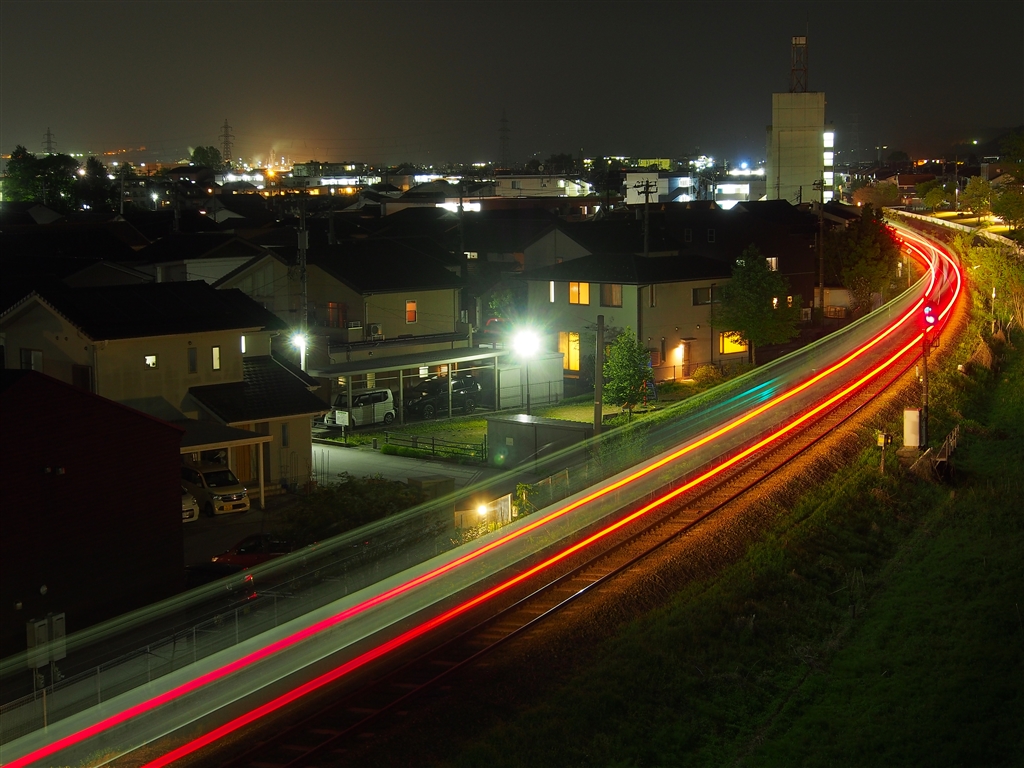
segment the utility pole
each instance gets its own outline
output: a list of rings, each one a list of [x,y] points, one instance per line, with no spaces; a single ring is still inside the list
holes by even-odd
[[[594,384],[595,388],[594,407],[594,436],[600,435],[603,421],[603,368],[605,343],[604,342],[604,316],[600,313],[597,317],[596,347],[595,360],[595,375]]]
[[[818,289],[817,303],[820,314],[820,322],[824,326],[824,259],[823,236],[823,217],[824,195],[824,178],[815,182],[815,186],[819,189],[821,194],[818,209],[818,228],[817,245],[819,264]]]
[[[645,179],[634,184],[634,189],[643,190],[644,198],[644,228],[643,257],[649,256],[649,199],[652,188],[657,191],[657,181],[652,181]]]
[[[300,320],[301,333],[305,336],[308,326],[308,303],[307,280],[307,259],[308,233],[306,229],[306,200],[304,195],[300,200],[300,224],[298,240],[301,293]]]
[[[125,179],[127,171],[127,164],[122,162],[121,168],[120,191],[120,215],[123,216],[124,212],[125,182]]]

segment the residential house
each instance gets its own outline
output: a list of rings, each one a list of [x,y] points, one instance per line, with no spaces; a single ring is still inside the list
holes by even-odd
[[[650,352],[656,380],[688,377],[697,366],[710,363],[718,365],[746,359],[746,346],[735,342],[726,328],[715,326],[713,302],[717,287],[728,281],[732,270],[723,262],[698,256],[643,257],[630,254],[588,255],[524,273],[528,286],[529,315],[548,341],[548,347],[562,352],[565,377],[588,377],[587,358],[592,359],[598,315],[603,315],[607,342],[612,343],[615,333],[629,327]]]
[[[77,630],[177,593],[183,585],[184,564],[179,453],[184,430],[33,370],[5,370],[0,377],[0,414],[4,439],[0,443],[0,485],[3,489],[0,538],[0,658],[25,650],[27,623],[46,619],[48,614],[64,615],[67,632]]]
[[[55,285],[34,291],[0,313],[0,329],[5,367],[37,370],[65,382],[170,421],[185,429],[180,452],[190,458],[224,457],[241,480],[273,489],[306,481],[311,467],[311,419],[324,411],[322,400],[313,393],[319,384],[272,351],[272,341],[288,328],[278,318],[238,290],[217,290],[201,281],[78,288]],[[232,392],[232,408],[224,406],[224,391]]]

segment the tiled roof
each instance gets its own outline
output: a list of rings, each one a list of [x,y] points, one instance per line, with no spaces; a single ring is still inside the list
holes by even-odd
[[[254,256],[260,251],[260,247],[228,233],[218,232],[174,233],[158,240],[140,251],[136,257],[150,263],[157,263],[190,259],[218,257]]]
[[[239,290],[218,290],[201,281],[72,288],[52,284],[33,293],[93,340],[134,338],[237,329],[287,330],[288,325]]]
[[[593,255],[574,259],[524,273],[523,277],[528,280],[559,281],[582,281],[600,283],[615,283],[635,285],[730,278],[731,274],[730,267],[720,261],[694,255],[655,257],[646,258],[632,255]]]
[[[309,249],[307,254],[308,264],[316,266],[360,293],[391,292],[418,289],[460,288],[463,282],[439,261],[435,252],[437,244],[426,239],[415,238],[392,240],[374,238]]]
[[[244,358],[244,381],[190,388],[189,394],[204,407],[227,424],[244,423],[291,416],[313,415],[325,412],[328,408],[324,401],[308,390],[308,386],[315,385],[315,380],[270,355]]]

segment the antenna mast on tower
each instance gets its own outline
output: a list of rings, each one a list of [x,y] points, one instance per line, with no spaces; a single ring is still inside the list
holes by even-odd
[[[232,165],[233,151],[233,143],[234,135],[231,133],[232,129],[226,117],[224,123],[220,137],[222,150],[221,151],[223,161],[228,165]]]
[[[791,72],[790,93],[805,93],[808,89],[808,63],[807,36],[793,36],[792,40],[791,55]]]
[[[500,167],[503,169],[509,169],[509,142],[510,144],[509,135],[510,131],[508,127],[508,120],[504,109],[500,122],[501,126],[499,130],[500,140],[499,144],[500,148]]]

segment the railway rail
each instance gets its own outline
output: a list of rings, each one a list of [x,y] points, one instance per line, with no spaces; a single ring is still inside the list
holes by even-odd
[[[462,626],[409,661],[374,670],[375,678],[355,687],[350,683],[320,693],[304,707],[308,714],[288,717],[292,722],[266,740],[253,743],[240,754],[231,755],[231,744],[212,752],[191,764],[262,768],[290,768],[343,765],[375,732],[401,721],[408,707],[435,694],[443,694],[447,680],[512,640],[524,636],[583,597],[607,585],[619,575],[673,543],[708,518],[750,492],[861,412],[874,398],[897,382],[920,359],[916,350],[906,354],[878,378],[844,398],[767,449],[742,460],[709,481],[667,501],[623,531],[623,535],[598,550],[584,549],[586,555],[543,583],[529,585],[527,592],[495,612],[477,611],[467,616]],[[674,490],[671,484],[651,494],[646,503],[650,505]]]

